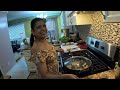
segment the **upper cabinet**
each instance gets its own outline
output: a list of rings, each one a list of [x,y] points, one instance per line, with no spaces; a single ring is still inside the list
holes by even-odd
[[[61,29],[66,29],[66,20],[65,11],[62,11],[60,17],[61,25]]]
[[[73,12],[69,13],[70,14],[66,16],[67,24],[68,25],[83,25],[92,24],[92,19],[90,14],[94,13],[93,12],[89,12],[91,11],[87,12],[86,11],[84,12],[80,11],[82,12],[78,11],[71,11]]]
[[[65,11],[66,13],[67,18],[72,12],[75,12],[73,11]]]
[[[104,22],[112,22],[110,23],[115,22],[120,22],[120,11],[102,11],[104,16]]]

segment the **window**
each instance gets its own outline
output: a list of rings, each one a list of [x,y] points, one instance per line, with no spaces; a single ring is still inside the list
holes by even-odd
[[[19,23],[19,24],[8,27],[10,39],[11,41],[16,40],[22,40],[26,37],[25,33],[24,24],[23,23]]]
[[[46,26],[48,30],[48,36],[50,41],[50,38],[55,39],[53,38],[58,39],[58,31],[56,27],[57,25],[56,24],[56,20],[54,19],[48,19],[46,23]],[[51,35],[50,36],[50,34],[51,34]]]

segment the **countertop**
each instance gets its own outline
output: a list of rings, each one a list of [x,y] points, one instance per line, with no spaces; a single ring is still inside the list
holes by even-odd
[[[81,78],[82,79],[100,79],[104,78],[109,79],[115,79],[115,73],[114,69],[112,70],[110,70],[102,72],[95,74],[89,75],[85,77]]]

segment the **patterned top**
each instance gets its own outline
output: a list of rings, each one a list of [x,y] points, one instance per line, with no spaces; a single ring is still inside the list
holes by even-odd
[[[38,70],[38,66],[40,62],[42,63],[46,62],[48,72],[51,73],[55,74],[59,74],[59,70],[58,61],[57,54],[55,49],[54,46],[50,45],[52,46],[52,49],[50,49],[38,50],[37,53],[32,55],[29,61],[33,61],[36,65],[37,66],[37,70],[38,78],[42,78],[40,72]]]

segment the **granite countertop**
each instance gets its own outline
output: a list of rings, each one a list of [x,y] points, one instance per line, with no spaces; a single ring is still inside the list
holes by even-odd
[[[116,62],[115,65],[114,69],[109,70],[95,74],[89,75],[85,77],[81,78],[82,79],[120,79],[120,68],[118,64],[118,62]]]
[[[113,68],[112,70],[110,70],[102,72],[95,74],[89,75],[85,77],[81,78],[82,79],[100,79],[104,78],[109,79],[115,79],[115,72]]]

